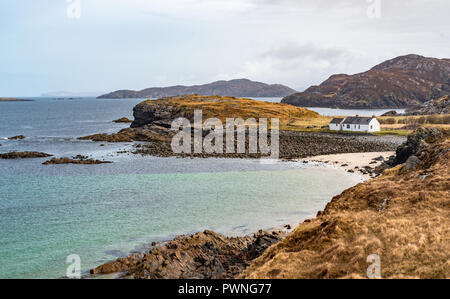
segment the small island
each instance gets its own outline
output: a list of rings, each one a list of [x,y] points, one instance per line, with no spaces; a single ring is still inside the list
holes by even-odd
[[[36,100],[28,99],[12,98],[6,98],[0,97],[0,102],[32,102]]]

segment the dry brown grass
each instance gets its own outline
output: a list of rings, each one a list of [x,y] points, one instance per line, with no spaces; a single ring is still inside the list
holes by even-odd
[[[450,114],[442,114],[440,115],[426,115],[404,116],[385,116],[377,117],[381,124],[386,125],[394,124],[407,125],[415,124],[426,125],[450,125]]]
[[[183,96],[164,98],[154,101],[146,101],[151,105],[157,105],[162,103],[166,105],[174,105],[178,106],[186,111],[192,111],[197,109],[203,111],[203,119],[210,118],[219,118],[223,123],[228,118],[241,118],[245,120],[250,118],[254,118],[258,121],[259,118],[267,118],[270,122],[270,118],[280,118],[280,128],[287,128],[293,126],[298,122],[305,123],[323,123],[328,124],[327,118],[321,116],[317,113],[308,109],[280,103],[265,102],[242,98],[211,96],[190,95]]]
[[[242,278],[366,278],[366,272],[369,265],[366,260],[369,255],[378,254],[381,258],[382,278],[450,278],[450,141],[448,140],[427,151],[424,168],[406,173],[403,165],[390,170],[381,177],[356,186],[347,190],[332,200],[323,213],[319,213],[318,217],[308,222],[303,223],[283,241],[271,247],[244,272]]]

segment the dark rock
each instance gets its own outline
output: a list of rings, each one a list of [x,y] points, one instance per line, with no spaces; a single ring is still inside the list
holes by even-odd
[[[268,247],[278,242],[286,235],[282,232],[275,232],[271,233],[260,231],[252,237],[248,236],[229,238],[210,231],[187,236],[179,236],[164,245],[153,248],[146,254],[134,255],[108,263],[91,270],[90,274],[106,274],[124,272],[121,278],[154,279],[229,279],[237,276],[256,258],[260,256]]]
[[[23,135],[19,135],[17,136],[10,137],[7,139],[12,140],[19,140],[24,139],[27,137]]]
[[[133,121],[125,117],[122,117],[122,118],[115,120],[112,122],[119,123],[132,123]]]
[[[380,157],[377,157],[371,160],[376,161],[384,161],[384,157],[382,156],[378,156]]]
[[[398,114],[394,109],[393,111],[389,111],[381,115],[382,116],[397,116]]]
[[[405,170],[408,172],[414,170],[416,170],[422,163],[422,162],[418,157],[413,155],[414,156],[409,157],[405,164]]]
[[[0,159],[20,159],[39,158],[48,157],[52,156],[52,155],[40,152],[26,151],[28,152],[11,152],[3,154],[0,154]]]
[[[81,155],[77,155],[73,157],[73,159],[82,160],[86,160],[90,158],[87,156]]]
[[[407,137],[407,141],[398,148],[396,152],[396,157],[394,161],[392,166],[394,166],[405,163],[408,159],[410,157],[416,153],[426,148],[430,143],[434,143],[440,140],[445,136],[443,132],[438,129],[434,128],[419,128],[414,132]]]
[[[392,166],[384,162],[378,166],[374,169],[374,173],[380,175],[387,169],[390,169],[391,167]]]
[[[90,165],[103,164],[114,163],[110,161],[104,161],[88,159],[75,159],[67,158],[63,157],[65,158],[54,158],[50,160],[43,163],[43,165],[48,165],[67,164],[77,164]]]

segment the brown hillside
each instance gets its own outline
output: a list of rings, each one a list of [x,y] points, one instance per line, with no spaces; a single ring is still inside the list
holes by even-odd
[[[353,75],[334,75],[320,85],[310,87],[306,91],[288,96],[283,99],[284,103],[305,107],[327,107],[350,108],[401,108],[419,106],[423,103],[439,97],[450,94],[450,59],[443,59],[429,58],[417,55],[406,55],[389,60],[378,65],[366,72]]]
[[[418,154],[407,163],[386,171],[382,177],[358,185],[335,197],[317,218],[303,223],[283,241],[271,247],[244,272],[242,278],[366,278],[366,272],[369,265],[366,260],[369,255],[378,254],[381,258],[381,273],[383,278],[450,278],[450,140],[446,139],[437,144],[432,145]]]

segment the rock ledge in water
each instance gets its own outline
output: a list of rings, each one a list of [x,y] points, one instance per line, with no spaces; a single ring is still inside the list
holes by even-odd
[[[27,151],[25,152],[11,152],[3,154],[0,154],[0,159],[20,159],[39,158],[48,157],[52,156],[52,155],[40,152]]]
[[[7,139],[12,140],[19,140],[24,139],[27,137],[23,135],[19,135],[17,136],[10,137]]]
[[[125,117],[123,117],[119,119],[112,121],[115,123],[132,123],[133,121]]]
[[[134,255],[108,263],[91,270],[91,274],[107,274],[124,272],[121,278],[150,279],[230,279],[241,273],[251,262],[262,254],[267,248],[281,240],[285,233],[281,231],[272,233],[261,231],[253,236],[249,236],[229,238],[211,231],[206,231],[187,236],[179,236],[165,245],[153,248],[148,253]]]
[[[75,159],[64,157],[62,158],[54,158],[50,160],[43,163],[43,165],[48,165],[67,164],[79,164],[88,165],[101,164],[114,163],[110,161],[104,161],[89,159]]]

